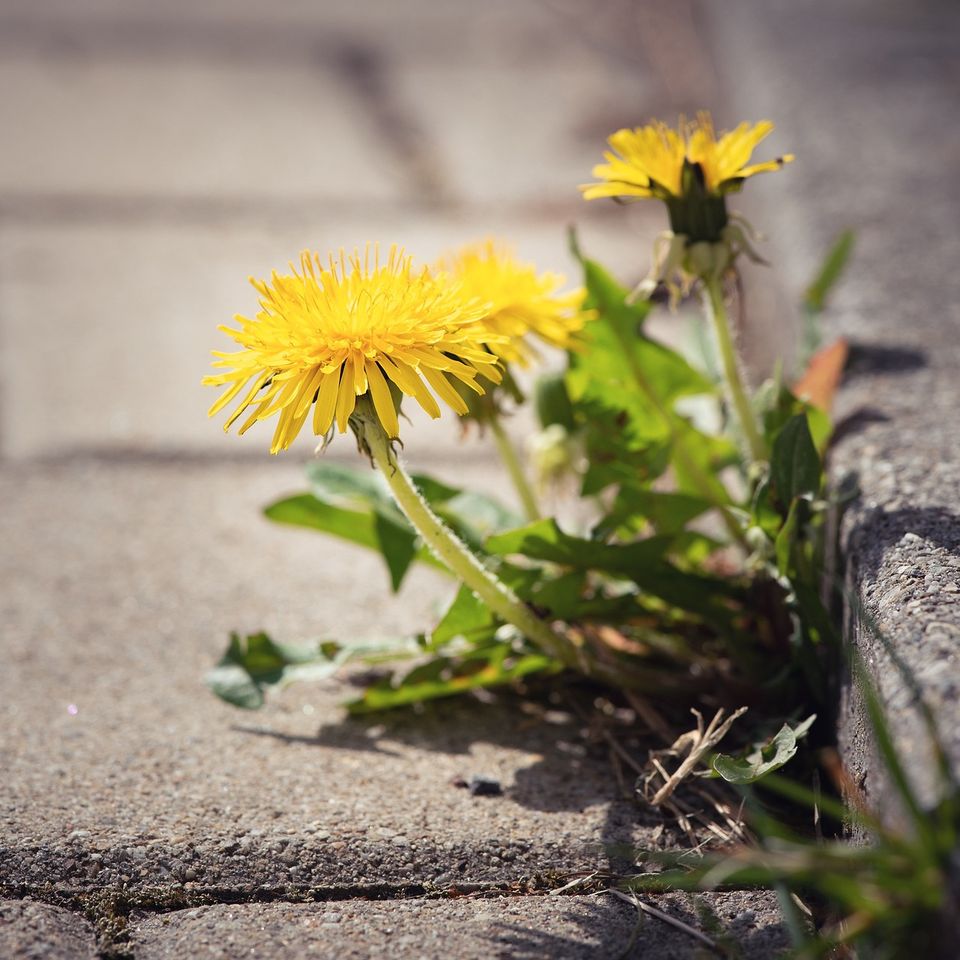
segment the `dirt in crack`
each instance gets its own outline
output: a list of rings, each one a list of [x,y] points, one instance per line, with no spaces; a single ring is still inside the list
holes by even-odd
[[[68,910],[85,918],[95,929],[97,940],[97,956],[103,960],[135,960],[130,941],[131,919],[206,906],[275,903],[296,904],[341,902],[354,900],[383,901],[414,899],[457,899],[466,896],[480,898],[487,896],[537,896],[556,890],[569,881],[570,875],[546,873],[506,883],[463,882],[441,886],[429,883],[363,884],[324,887],[287,885],[278,887],[225,888],[217,887],[170,888],[166,887],[148,887],[136,890],[105,888],[93,890],[70,890],[20,885],[8,886],[0,885],[0,899],[29,899]],[[581,887],[579,892],[589,892],[610,880],[597,877],[586,888]]]

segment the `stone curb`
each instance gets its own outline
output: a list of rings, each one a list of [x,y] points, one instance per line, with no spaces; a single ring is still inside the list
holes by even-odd
[[[956,231],[960,196],[948,166],[931,165],[918,180],[909,173],[915,160],[906,142],[923,142],[925,156],[948,156],[960,149],[956,130],[941,119],[955,104],[957,10],[932,1],[903,8],[896,4],[766,3],[738,0],[712,21],[723,63],[737,66],[728,70],[734,99],[753,116],[775,118],[782,143],[799,154],[786,183],[764,183],[756,194],[757,226],[772,235],[773,258],[796,303],[837,232],[850,227],[858,234],[854,258],[828,309],[827,336],[844,335],[851,343],[851,361],[835,412],[842,429],[831,462],[834,478],[856,477],[861,495],[846,512],[840,538],[847,571],[844,599],[847,636],[869,665],[881,692],[899,751],[925,803],[936,801],[929,740],[914,710],[909,685],[896,671],[880,635],[909,667],[939,721],[940,734],[955,765],[960,761],[960,532],[960,434],[956,427],[960,306],[960,240]],[[841,705],[839,734],[845,762],[872,805],[890,815],[897,800],[876,758],[858,694],[849,688]]]

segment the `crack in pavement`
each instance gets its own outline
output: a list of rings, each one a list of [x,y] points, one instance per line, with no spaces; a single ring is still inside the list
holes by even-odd
[[[541,896],[570,888],[570,874],[537,874],[527,878],[506,882],[465,881],[443,886],[433,883],[366,883],[323,886],[282,885],[250,888],[216,887],[194,887],[190,888],[159,886],[132,890],[121,887],[106,887],[93,890],[57,888],[52,885],[0,884],[0,901],[28,899],[63,909],[82,917],[94,927],[97,940],[97,956],[103,960],[133,960],[134,954],[128,947],[130,919],[143,919],[142,915],[156,915],[201,907],[224,905],[333,903],[349,901],[451,900],[465,898]],[[616,879],[614,875],[595,872],[583,875],[584,882],[577,884],[576,894],[597,892]]]

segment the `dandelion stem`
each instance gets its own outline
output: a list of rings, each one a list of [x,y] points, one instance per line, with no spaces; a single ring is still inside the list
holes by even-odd
[[[731,334],[720,277],[710,277],[703,280],[705,291],[704,306],[715,332],[723,367],[728,396],[739,422],[751,458],[755,461],[767,460],[766,445],[758,429],[757,420],[744,386]]]
[[[514,445],[506,431],[500,417],[494,412],[488,421],[501,459],[509,474],[520,500],[527,519],[533,522],[539,520],[541,516],[535,495],[523,468]]]
[[[509,587],[502,583],[436,515],[420,493],[394,451],[391,442],[374,413],[366,411],[359,400],[355,417],[362,422],[362,436],[373,460],[384,476],[398,505],[432,552],[496,614],[514,626],[545,652],[573,666],[566,646],[547,624],[530,610]]]

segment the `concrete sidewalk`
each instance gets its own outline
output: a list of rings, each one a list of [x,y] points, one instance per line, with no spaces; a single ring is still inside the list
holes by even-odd
[[[483,956],[496,946],[505,955],[613,955],[627,946],[636,910],[610,899],[536,897],[581,875],[624,868],[623,850],[661,845],[653,820],[644,824],[632,799],[622,799],[607,751],[586,745],[578,719],[558,708],[545,717],[524,711],[514,697],[492,705],[459,701],[349,722],[338,704],[353,691],[339,682],[292,688],[257,714],[240,713],[216,701],[200,684],[230,629],[267,629],[282,638],[400,634],[421,627],[451,586],[430,572],[414,570],[398,599],[385,603],[386,577],[376,557],[256,518],[259,504],[299,479],[294,469],[276,464],[71,460],[9,466],[0,478],[3,502],[4,657],[14,667],[0,673],[0,719],[7,733],[0,750],[4,778],[0,844],[0,897],[43,899],[50,907],[0,906],[0,954],[17,955],[12,944],[33,943],[43,956],[75,956],[76,936],[94,949],[94,936],[82,921],[50,910],[68,908],[94,921],[102,956],[239,956],[242,942],[257,956],[365,956],[386,948],[395,957]],[[749,957],[765,958],[785,940],[772,896],[738,894],[707,899]],[[650,917],[630,957],[693,956],[696,941]],[[473,797],[453,782],[478,773],[501,780],[503,797]],[[698,927],[691,901],[673,896],[655,902]],[[409,907],[406,898],[445,898]]]
[[[347,721],[340,703],[355,691],[341,681],[290,689],[257,714],[242,714],[213,699],[201,682],[232,630],[268,630],[278,639],[399,635],[425,627],[451,586],[430,572],[413,571],[399,597],[390,599],[379,559],[306,532],[272,526],[259,516],[264,503],[300,488],[310,439],[279,460],[267,457],[268,430],[228,439],[204,415],[213,395],[199,386],[212,350],[226,343],[215,327],[256,304],[244,277],[281,267],[301,250],[399,241],[424,262],[452,246],[491,234],[503,236],[543,269],[572,271],[563,229],[577,221],[584,247],[630,281],[642,274],[659,211],[584,204],[577,195],[611,130],[645,117],[701,107],[715,82],[688,2],[664,18],[654,4],[469,2],[230,3],[0,1],[0,119],[7,133],[0,165],[0,541],[4,663],[0,676],[0,955],[58,957],[322,957],[569,956],[694,957],[704,946],[688,931],[649,916],[637,933],[637,909],[586,887],[548,896],[572,878],[621,866],[625,849],[666,842],[624,797],[605,749],[587,745],[577,719],[557,708],[543,721],[513,697],[489,706],[463,701],[365,721]],[[405,434],[411,459],[443,477],[507,496],[484,441],[459,442],[459,425],[450,418]],[[767,960],[786,942],[773,897],[735,892],[706,900],[746,957]],[[655,897],[658,907],[697,931],[705,924],[688,897]],[[498,778],[504,795],[474,798],[451,782],[477,773]],[[350,457],[348,440],[330,454]]]
[[[723,7],[621,2],[487,3],[367,0],[364,4],[142,3],[0,1],[0,117],[8,134],[0,161],[0,566],[3,663],[0,679],[0,955],[58,957],[623,956],[637,921],[634,907],[584,889],[548,896],[571,877],[614,868],[623,847],[664,842],[622,794],[605,751],[586,745],[576,718],[557,708],[544,723],[518,701],[435,704],[421,713],[347,722],[340,703],[354,691],[341,681],[290,689],[257,714],[241,714],[212,699],[200,681],[232,630],[268,630],[279,639],[395,635],[423,628],[451,587],[429,571],[415,570],[396,599],[377,558],[302,531],[274,527],[258,516],[264,503],[300,488],[310,440],[279,460],[266,457],[267,431],[227,439],[204,415],[212,397],[200,386],[219,323],[255,304],[242,278],[280,266],[301,249],[399,240],[425,261],[450,246],[488,233],[503,234],[543,267],[571,271],[562,228],[576,220],[584,246],[628,281],[643,273],[660,210],[582,204],[576,193],[613,128],[722,101],[706,47],[716,50],[730,107],[721,122],[768,115],[778,122],[777,146],[799,154],[788,173],[750,186],[758,221],[791,294],[799,291],[836,228],[859,230],[858,256],[829,320],[864,344],[842,409],[871,406],[888,418],[847,436],[836,464],[857,469],[866,494],[847,525],[856,589],[909,657],[944,716],[954,716],[958,627],[955,409],[956,189],[950,177],[956,20],[944,4],[730,4]],[[450,419],[412,429],[406,447],[421,468],[508,497],[482,440],[458,447],[458,425]],[[746,957],[768,960],[787,944],[772,896],[734,892],[707,899]],[[687,932],[647,915],[628,957],[697,957],[704,947]],[[502,797],[473,797],[450,782],[479,772],[502,780]],[[704,923],[687,897],[649,900],[696,930]],[[773,311],[753,319],[782,342],[784,317]],[[918,734],[896,715],[908,751]],[[863,741],[851,734],[850,760],[865,756]]]

